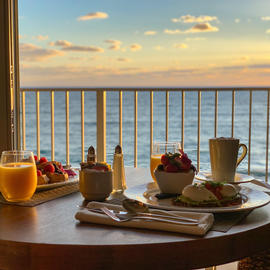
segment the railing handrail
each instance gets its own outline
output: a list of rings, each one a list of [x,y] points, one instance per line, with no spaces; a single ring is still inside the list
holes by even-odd
[[[162,91],[160,92],[167,91],[186,91],[190,92],[195,91],[199,91],[199,90],[203,92],[208,91],[233,91],[231,90],[240,91],[266,91],[270,90],[270,86],[264,87],[257,87],[259,86],[251,87],[220,87],[216,86],[218,87],[135,87],[92,87],[48,87],[45,88],[41,87],[21,87],[20,90],[22,92],[34,92],[38,91],[42,92],[55,91],[55,92],[60,91],[68,91],[66,90],[75,91],[110,91],[128,91],[132,92],[137,91],[155,91],[157,92]]]

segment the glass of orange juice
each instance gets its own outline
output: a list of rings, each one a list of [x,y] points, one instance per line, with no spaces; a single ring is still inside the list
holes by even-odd
[[[179,152],[179,149],[181,149],[181,144],[178,142],[154,142],[153,145],[153,147],[150,159],[150,170],[153,180],[156,181],[154,174],[154,171],[159,164],[161,164],[161,156],[167,152],[174,153]]]
[[[31,151],[15,150],[10,151],[3,151],[1,156],[0,167],[0,190],[5,200],[12,202],[17,202],[29,200],[35,192],[37,184],[37,174],[35,162],[33,153]]]

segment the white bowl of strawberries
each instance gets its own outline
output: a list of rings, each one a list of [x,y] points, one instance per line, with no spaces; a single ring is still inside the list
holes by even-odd
[[[154,172],[157,182],[159,188],[161,193],[176,194],[181,194],[185,186],[192,184],[194,177],[196,169],[192,164],[191,160],[188,158],[187,154],[180,150],[180,153],[166,153],[161,156],[161,164],[157,166]]]

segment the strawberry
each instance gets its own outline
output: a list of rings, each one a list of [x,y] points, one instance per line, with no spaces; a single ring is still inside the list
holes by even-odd
[[[42,176],[42,174],[41,170],[37,170],[37,176]]]
[[[172,164],[168,164],[165,168],[165,171],[168,172],[178,172],[178,167],[177,166]]]
[[[39,161],[39,163],[41,163],[48,162],[48,161],[46,157],[41,157]]]
[[[34,157],[35,161],[38,161],[38,158],[35,154]]]
[[[166,166],[167,165],[169,164],[169,159],[164,153],[161,157],[161,163]]]
[[[44,169],[45,174],[47,172],[54,173],[55,171],[55,166],[54,168],[53,164],[49,164],[45,166]]]

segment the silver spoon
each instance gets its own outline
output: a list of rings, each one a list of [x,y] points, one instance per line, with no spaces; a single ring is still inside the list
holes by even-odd
[[[175,214],[168,211],[160,210],[155,210],[159,212],[157,213],[151,213],[147,205],[140,201],[139,201],[132,199],[126,199],[122,201],[122,205],[130,214],[140,216],[157,217],[175,220],[179,220],[184,221],[196,223],[198,224],[198,220],[196,219],[186,217]]]

